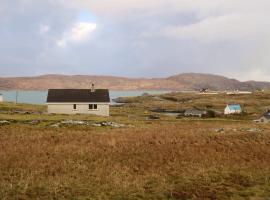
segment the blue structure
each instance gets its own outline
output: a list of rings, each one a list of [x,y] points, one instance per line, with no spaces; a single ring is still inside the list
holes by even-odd
[[[230,104],[228,105],[227,105],[225,109],[224,114],[228,115],[229,114],[238,114],[242,113],[242,109],[240,105],[238,104]]]

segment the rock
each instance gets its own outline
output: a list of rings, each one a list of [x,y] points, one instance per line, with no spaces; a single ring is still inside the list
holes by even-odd
[[[101,126],[110,126],[116,128],[120,128],[125,126],[126,125],[116,123],[114,122],[101,122],[101,124],[100,122]]]
[[[24,111],[17,110],[13,111],[14,114],[18,114],[27,115],[34,113],[29,111]]]
[[[51,125],[51,127],[55,128],[59,128],[60,127],[60,123],[56,123],[56,124]]]
[[[223,128],[218,128],[220,129],[216,129],[215,132],[220,133],[225,131],[225,129]]]
[[[256,128],[253,128],[249,129],[246,131],[254,133],[257,132],[262,132],[262,130]]]
[[[95,123],[94,124],[90,124],[91,126],[100,127],[103,125]]]
[[[151,120],[156,120],[160,119],[160,117],[156,115],[151,115],[147,118]]]
[[[40,123],[40,121],[38,120],[32,120],[34,121],[30,121],[29,124],[34,125],[36,125]]]
[[[64,120],[66,121],[62,121],[58,123],[51,125],[51,127],[58,127],[62,125],[82,125],[98,127],[108,127],[121,128],[126,126],[124,124],[120,124],[113,122],[108,121],[104,122],[97,123],[93,123],[85,121],[68,120]]]
[[[1,122],[0,120],[0,125],[9,125],[10,123],[10,122],[6,120],[2,120]]]
[[[80,121],[76,120],[78,121],[70,120],[64,120],[66,121],[62,121],[61,124],[65,124],[76,125],[87,125],[87,122],[83,121]]]

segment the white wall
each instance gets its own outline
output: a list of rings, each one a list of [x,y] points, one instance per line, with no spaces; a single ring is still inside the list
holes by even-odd
[[[241,111],[237,110],[230,110],[228,106],[227,106],[224,111],[225,116],[226,115],[233,114],[238,114],[242,113],[242,109]]]
[[[0,102],[3,102],[3,95],[0,95]]]
[[[97,104],[97,110],[89,110],[89,104],[81,103],[75,103],[77,108],[75,111],[73,108],[73,103],[62,103],[64,104],[56,103],[51,103],[47,104],[47,109],[48,113],[61,114],[90,114],[102,116],[109,116],[109,103],[89,103],[92,104]]]
[[[263,116],[263,118],[262,116],[259,120],[260,123],[266,123],[264,124],[270,123],[270,120]]]

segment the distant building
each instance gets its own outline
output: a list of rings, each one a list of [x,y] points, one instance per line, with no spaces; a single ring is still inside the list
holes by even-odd
[[[95,89],[93,84],[91,89],[50,89],[48,92],[47,103],[47,107],[48,113],[63,114],[92,114],[102,116],[109,116],[109,110],[110,100],[109,91],[106,89]]]
[[[227,115],[234,114],[238,114],[242,113],[242,109],[240,105],[238,104],[230,104],[228,105],[227,105],[224,111],[224,114]]]
[[[209,91],[209,89],[207,88],[202,88],[200,91],[200,93],[208,93]]]
[[[236,91],[230,91],[225,93],[228,95],[235,95],[248,94],[252,94],[252,92],[250,91],[244,91],[234,90]]]
[[[207,88],[202,88],[199,93],[199,94],[206,95],[215,95],[220,93],[216,91],[212,91]]]
[[[0,94],[0,102],[3,102],[3,96],[4,95]]]
[[[200,117],[200,118],[206,115],[207,115],[207,111],[202,110],[195,108],[191,108],[193,109],[187,109],[184,114],[185,116],[190,117]]]
[[[258,121],[258,122],[263,123],[269,123],[270,121],[270,110],[267,111],[267,112],[262,115]]]

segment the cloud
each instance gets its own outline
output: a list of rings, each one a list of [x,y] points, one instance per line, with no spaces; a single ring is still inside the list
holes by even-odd
[[[50,26],[44,24],[40,24],[39,31],[41,34],[45,34],[50,30]]]
[[[269,37],[270,31],[270,0],[255,1],[251,0],[103,0],[45,0],[41,1],[31,0],[2,0],[0,4],[0,21],[1,25],[0,32],[0,76],[17,76],[47,73],[80,74],[103,74],[138,77],[136,76],[163,77],[182,72],[200,72],[215,73],[245,80],[249,79],[266,80],[270,78],[270,41]]]
[[[94,23],[78,22],[80,23],[75,23],[71,28],[71,29],[65,32],[64,33],[62,37],[56,42],[57,46],[62,47],[66,47],[67,44],[72,43],[81,43],[89,39],[92,32],[96,30],[97,25]]]
[[[203,17],[213,15],[222,15],[226,13],[242,13],[259,12],[257,13],[265,12],[269,12],[270,1],[266,0],[255,1],[249,0],[198,0],[146,0],[148,1],[142,0],[75,0],[74,3],[80,6],[86,7],[96,13],[99,13],[103,15],[115,16],[124,15],[130,15],[130,12],[136,12],[136,14],[155,13],[163,13],[167,14],[171,12],[177,12],[194,13],[198,16]]]
[[[193,39],[205,42],[236,41],[240,41],[246,39],[251,39],[265,37],[270,34],[270,23],[268,19],[269,16],[264,14],[245,14],[247,15],[239,14],[231,14],[227,15],[207,18],[197,23],[184,26],[171,26],[164,29],[164,34],[170,37],[181,39]]]
[[[3,13],[4,9],[5,11],[5,6],[3,2],[0,2],[0,13]]]

